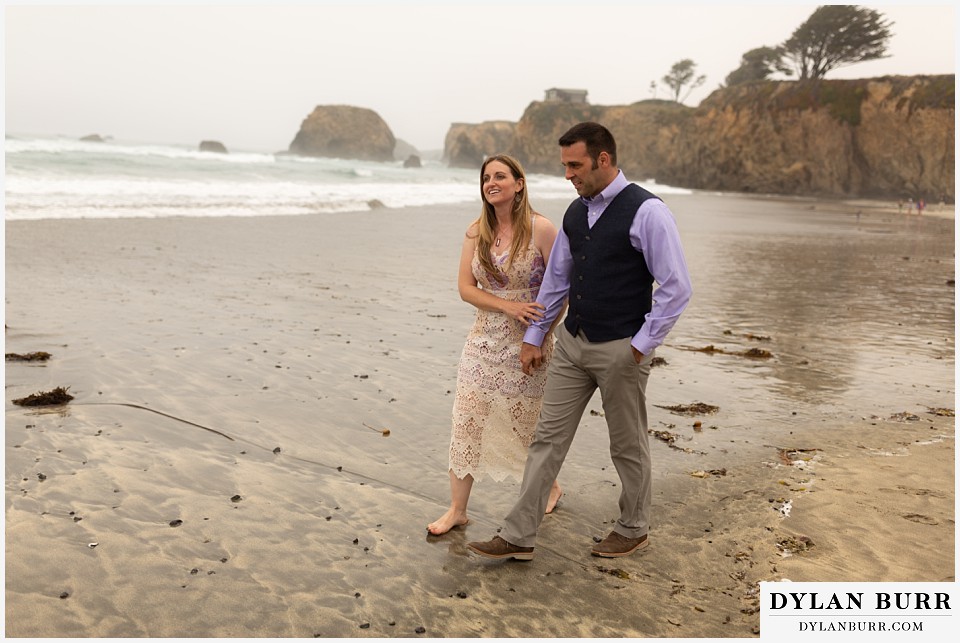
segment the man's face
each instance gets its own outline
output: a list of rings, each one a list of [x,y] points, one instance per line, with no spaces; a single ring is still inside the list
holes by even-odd
[[[565,178],[571,182],[579,195],[583,197],[593,197],[600,193],[611,181],[605,168],[607,157],[606,153],[601,153],[597,165],[589,156],[585,142],[580,141],[568,146],[561,146],[561,162],[565,169]]]

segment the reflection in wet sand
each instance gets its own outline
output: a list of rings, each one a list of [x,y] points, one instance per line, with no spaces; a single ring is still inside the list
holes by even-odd
[[[914,218],[867,211],[860,218],[805,210],[805,206],[776,201],[763,204],[765,212],[743,210],[729,217],[703,218],[708,230],[697,235],[714,239],[697,279],[698,308],[710,310],[718,336],[707,338],[729,351],[741,350],[742,344],[724,344],[721,329],[772,336],[769,348],[777,358],[758,368],[768,382],[765,388],[783,398],[820,404],[862,405],[865,393],[880,400],[904,382],[922,381],[933,373],[952,383],[954,246],[953,219]],[[697,244],[692,252],[705,250]]]

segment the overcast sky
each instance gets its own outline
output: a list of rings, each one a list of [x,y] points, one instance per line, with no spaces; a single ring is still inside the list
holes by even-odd
[[[651,98],[651,80],[660,83],[656,98],[668,97],[660,80],[679,59],[691,58],[708,80],[685,101],[694,106],[720,85],[748,49],[782,43],[819,5],[790,3],[602,3],[564,1],[507,3],[490,0],[429,5],[410,2],[295,3],[281,6],[178,3],[162,7],[124,3],[97,6],[6,2],[5,13],[5,133],[78,136],[95,133],[127,141],[196,145],[205,138],[221,141],[231,150],[272,152],[286,149],[304,119],[316,105],[345,104],[374,109],[397,136],[422,150],[440,149],[451,122],[518,121],[527,105],[552,87],[587,89],[590,103],[613,106]],[[893,22],[888,58],[837,69],[826,78],[864,78],[884,75],[954,74],[957,19],[952,3],[921,5],[867,3]]]

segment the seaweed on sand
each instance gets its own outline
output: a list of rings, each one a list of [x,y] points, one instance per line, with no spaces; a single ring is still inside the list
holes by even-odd
[[[742,351],[728,351],[711,344],[700,348],[694,347],[678,347],[682,350],[711,354],[721,354],[738,356],[750,358],[758,358],[763,359],[772,358],[773,354],[768,350],[757,348],[752,348]]]
[[[5,361],[48,361],[52,356],[50,353],[42,351],[33,352],[24,354],[12,353],[5,353]]]
[[[672,406],[660,405],[654,405],[660,408],[662,408],[677,414],[688,415],[699,415],[716,413],[719,409],[719,407],[701,402],[695,402],[689,405],[676,405]]]
[[[12,400],[14,404],[22,406],[44,406],[65,404],[75,398],[66,391],[70,388],[58,387],[50,391],[40,392],[32,394],[26,397]]]

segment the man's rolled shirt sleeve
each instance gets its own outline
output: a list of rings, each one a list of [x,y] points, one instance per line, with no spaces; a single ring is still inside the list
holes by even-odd
[[[676,223],[668,207],[661,200],[649,199],[640,206],[630,230],[631,244],[643,253],[648,268],[658,285],[653,294],[653,305],[641,328],[631,341],[631,345],[643,354],[647,354],[662,344],[664,340],[686,307],[692,295],[692,287]]]
[[[559,314],[569,291],[572,265],[572,257],[567,236],[561,228],[558,233],[553,245],[539,293],[536,301],[544,306],[544,319],[531,323],[524,335],[523,342],[537,346],[541,346],[544,338]]]

